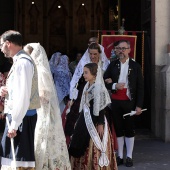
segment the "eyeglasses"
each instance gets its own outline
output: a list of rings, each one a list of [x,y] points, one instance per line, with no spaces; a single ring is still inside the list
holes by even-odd
[[[119,50],[125,51],[126,49],[130,49],[128,48],[123,47],[121,48],[122,47],[118,47],[114,49],[121,51]]]
[[[4,41],[1,45],[0,43],[0,49],[1,49],[4,43],[5,43]]]

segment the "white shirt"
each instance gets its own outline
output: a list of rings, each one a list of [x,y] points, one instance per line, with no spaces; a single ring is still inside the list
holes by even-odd
[[[128,58],[125,63],[119,62],[121,63],[119,79],[118,78],[118,83],[125,83],[124,89],[125,88],[127,88],[127,92],[126,95],[127,95],[129,99],[131,99],[130,90],[129,91],[128,80],[128,76],[129,62],[129,58]],[[117,89],[115,87],[117,83],[113,83],[112,88],[113,90]]]
[[[30,100],[32,84],[32,80],[34,72],[34,67],[32,63],[29,60],[20,58],[15,65],[15,68],[13,74],[14,74],[14,78],[11,85],[9,81],[9,89],[12,88],[13,90],[13,108],[10,112],[9,115],[10,113],[12,117],[11,128],[17,130],[20,124],[21,124],[24,117],[25,116],[30,104]],[[14,62],[17,60],[18,56],[14,56],[13,60]]]

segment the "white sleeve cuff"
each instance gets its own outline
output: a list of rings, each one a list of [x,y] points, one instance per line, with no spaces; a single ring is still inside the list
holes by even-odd
[[[113,83],[112,88],[112,90],[116,90],[116,84],[118,83]]]
[[[18,128],[20,124],[19,125],[16,121],[12,121],[11,124],[11,129],[18,130]]]

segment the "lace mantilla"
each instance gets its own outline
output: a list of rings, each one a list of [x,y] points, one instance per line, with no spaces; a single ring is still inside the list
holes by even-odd
[[[96,80],[94,84],[92,84],[89,88],[89,82],[87,82],[84,88],[83,93],[81,100],[79,112],[81,112],[85,103],[88,105],[89,105],[90,100],[94,99],[93,111],[93,115],[98,116],[99,116],[99,112],[104,109],[107,105],[111,103],[110,97],[108,92],[105,86],[102,74],[101,68],[98,65],[98,68]]]
[[[90,57],[89,55],[88,48],[86,51],[79,62],[77,66],[71,81],[70,84],[70,98],[71,100],[73,95],[71,94],[76,85],[81,77],[83,73],[84,64],[85,66],[87,63],[91,63]],[[100,59],[102,71],[104,72],[107,68],[110,62],[107,58],[104,52],[104,47],[100,45],[99,45],[101,49],[102,53],[100,55]]]
[[[58,100],[52,77],[46,53],[43,47],[38,43],[27,44],[33,48],[33,52],[31,54],[32,58],[36,64],[38,73],[38,84],[40,99],[41,108],[37,109],[38,118],[37,120],[35,132],[35,152],[36,166],[36,170],[57,169],[63,170],[68,169],[66,170],[71,170],[68,153],[66,143],[65,136],[63,130]]]

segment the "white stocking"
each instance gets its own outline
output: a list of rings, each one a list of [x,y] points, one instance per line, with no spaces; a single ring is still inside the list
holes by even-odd
[[[132,154],[134,145],[134,137],[129,137],[131,138],[125,137],[125,140],[127,152],[127,157],[128,157],[132,158]]]
[[[118,147],[118,156],[122,159],[123,158],[123,154],[124,140],[124,136],[120,137],[117,137]]]

